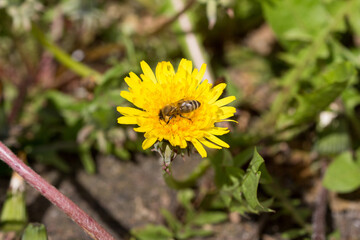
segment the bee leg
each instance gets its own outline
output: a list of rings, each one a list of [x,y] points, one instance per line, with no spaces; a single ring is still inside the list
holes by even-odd
[[[174,116],[170,116],[167,122],[165,123],[168,124],[173,117]]]
[[[190,120],[192,123],[192,119],[185,117],[180,114],[180,117]]]

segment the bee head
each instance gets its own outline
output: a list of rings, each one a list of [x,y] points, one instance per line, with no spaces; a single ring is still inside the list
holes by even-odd
[[[159,116],[159,120],[165,120],[164,117],[164,116],[161,109],[160,110],[158,116]]]

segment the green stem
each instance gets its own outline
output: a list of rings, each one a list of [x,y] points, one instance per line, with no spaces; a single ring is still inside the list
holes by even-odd
[[[96,172],[96,168],[94,160],[91,154],[91,142],[90,144],[88,140],[87,142],[84,142],[79,145],[79,152],[81,161],[87,173],[92,174],[93,174]]]
[[[186,179],[182,180],[178,180],[174,179],[172,175],[164,172],[163,176],[165,181],[169,187],[177,190],[182,189],[188,188],[194,186],[198,178],[202,176],[207,170],[211,165],[209,159],[204,159],[195,169]]]
[[[52,53],[57,60],[65,66],[72,70],[73,71],[77,74],[83,77],[91,77],[96,83],[100,83],[102,77],[101,73],[98,72],[81,63],[76,61],[48,38],[45,35],[34,23],[31,31],[33,35],[43,46],[45,48],[51,53]]]

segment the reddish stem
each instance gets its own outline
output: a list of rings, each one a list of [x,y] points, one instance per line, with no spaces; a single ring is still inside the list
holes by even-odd
[[[82,210],[73,202],[54,187],[47,182],[40,176],[25,164],[8,148],[0,141],[0,159],[4,161],[7,164],[16,172],[26,180],[30,185],[36,189],[45,197],[51,202],[59,208],[71,218],[75,222],[88,234],[94,239],[99,240],[114,240],[114,238],[93,219]]]

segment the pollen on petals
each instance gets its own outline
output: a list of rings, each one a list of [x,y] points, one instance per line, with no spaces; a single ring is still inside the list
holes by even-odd
[[[191,61],[182,59],[176,72],[170,62],[159,62],[154,73],[149,66],[144,60],[140,64],[143,73],[139,77],[135,74],[131,72],[125,81],[129,87],[128,91],[122,91],[121,96],[136,106],[128,107],[123,106],[116,108],[123,116],[118,118],[118,124],[135,124],[139,126],[133,129],[138,132],[144,132],[145,139],[142,145],[143,150],[149,148],[157,142],[166,141],[173,145],[184,149],[191,145],[195,148],[202,157],[206,157],[207,153],[204,147],[216,149],[229,148],[228,144],[216,136],[223,135],[230,131],[226,128],[215,127],[215,123],[222,121],[229,121],[237,109],[227,105],[236,99],[232,96],[221,99],[218,99],[227,85],[223,83],[214,87],[206,80],[202,81],[206,69],[206,65],[201,66],[200,70],[194,69]],[[181,112],[178,107],[179,101],[189,101],[191,107],[191,111],[185,112]],[[201,103],[194,105],[194,101]]]

